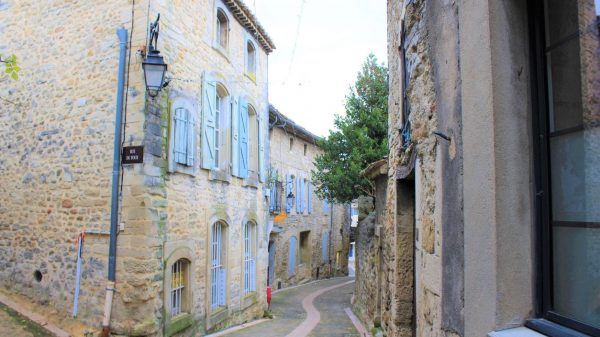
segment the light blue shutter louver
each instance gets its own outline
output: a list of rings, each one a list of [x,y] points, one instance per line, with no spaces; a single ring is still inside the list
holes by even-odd
[[[270,187],[269,204],[269,210],[272,212],[276,210],[277,206],[277,183],[275,183]],[[271,176],[270,179],[275,182],[277,181],[278,174],[279,173],[275,170],[271,172]]]
[[[187,163],[186,156],[186,144],[185,140],[187,131],[186,122],[187,109],[182,108],[176,108],[174,118],[174,144],[173,148],[174,154],[174,158],[176,163],[185,164]]]
[[[313,210],[312,207],[312,183],[309,179],[308,184],[307,195],[308,213],[311,214]]]
[[[194,160],[194,143],[195,117],[193,111],[188,110],[186,109],[187,120],[186,149],[187,154],[186,161],[187,166],[193,166]]]
[[[215,155],[215,146],[214,139],[215,141],[216,96],[216,84],[212,82],[205,74],[202,88],[203,94],[202,105],[202,167],[206,169],[212,169],[214,165]]]
[[[295,274],[296,260],[296,238],[294,237],[290,237],[289,241],[289,245],[288,266],[288,275],[291,276]]]
[[[323,232],[322,241],[322,258],[323,262],[327,263],[329,258],[329,232]]]
[[[239,103],[237,97],[232,97],[231,125],[232,131],[231,153],[232,155],[232,175],[239,177]]]
[[[248,145],[249,147],[248,138],[249,133],[248,122],[249,117],[248,114],[248,107],[247,102],[244,98],[240,98],[239,103],[239,177],[244,178],[248,177],[248,166],[249,162],[248,153]]]
[[[265,177],[266,172],[265,163],[264,135],[263,136],[264,130],[264,123],[262,118],[260,114],[257,116],[258,122],[258,156],[259,174],[259,178],[260,182],[264,182],[266,180]]]
[[[302,213],[302,179],[300,175],[296,175],[296,212],[298,213]]]
[[[287,196],[292,192],[293,186],[293,180],[290,174],[286,175],[286,189],[284,199],[286,203],[286,213],[288,214],[291,212],[292,208],[292,201],[287,199]]]

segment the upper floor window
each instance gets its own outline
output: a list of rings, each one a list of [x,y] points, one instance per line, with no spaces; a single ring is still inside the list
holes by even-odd
[[[258,118],[256,111],[253,107],[249,105],[248,110],[249,145],[249,169],[254,175],[258,174],[259,159],[258,124]]]
[[[195,160],[196,146],[196,105],[192,99],[182,97],[178,97],[173,101],[171,113],[171,127],[169,133],[169,172],[178,171],[188,173],[192,173]]]
[[[230,108],[230,97],[227,90],[224,86],[209,79],[204,80],[202,116],[202,130],[201,134],[202,144],[202,168],[214,170],[226,169],[228,166],[229,153],[227,147],[223,145],[227,137],[229,112]]]
[[[247,41],[246,46],[246,72],[254,81],[256,77],[256,49],[254,45],[251,41]]]
[[[216,42],[218,46],[224,49],[227,49],[228,43],[229,21],[225,12],[221,9],[217,9],[216,32]]]

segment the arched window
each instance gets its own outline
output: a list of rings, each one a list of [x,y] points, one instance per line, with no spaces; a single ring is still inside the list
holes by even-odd
[[[216,35],[216,42],[218,46],[226,50],[228,46],[228,41],[229,21],[225,13],[222,9],[218,9],[217,12]]]
[[[245,222],[243,230],[244,258],[244,293],[247,294],[256,291],[256,261],[255,257],[256,251],[256,225],[252,222]]]
[[[256,110],[250,105],[248,105],[248,119],[249,135],[248,139],[249,143],[249,169],[254,175],[258,174],[259,162],[259,147],[258,120]]]
[[[170,303],[170,310],[171,316],[175,316],[185,312],[189,312],[189,305],[190,301],[189,296],[189,262],[186,258],[181,258],[171,265]]]
[[[255,80],[256,74],[256,49],[254,45],[251,41],[247,41],[246,50],[246,72],[251,78]]]
[[[226,239],[226,226],[223,222],[219,221],[212,225],[211,232],[211,295],[210,299],[211,309],[215,309],[226,306],[226,293],[227,289],[226,284],[226,250],[224,237]]]

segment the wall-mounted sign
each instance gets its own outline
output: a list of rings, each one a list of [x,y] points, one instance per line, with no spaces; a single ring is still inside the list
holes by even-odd
[[[124,164],[128,164],[143,163],[143,146],[125,146],[127,147],[123,147],[122,159],[122,163]]]

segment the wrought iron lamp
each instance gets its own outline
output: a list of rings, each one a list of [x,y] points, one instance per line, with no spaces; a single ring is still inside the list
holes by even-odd
[[[167,65],[164,61],[163,56],[160,55],[160,52],[157,48],[157,43],[159,32],[159,24],[160,14],[159,13],[156,21],[150,25],[150,39],[149,52],[142,65],[144,73],[145,83],[148,94],[152,97],[156,97],[161,89],[165,86],[165,74],[167,70]]]

